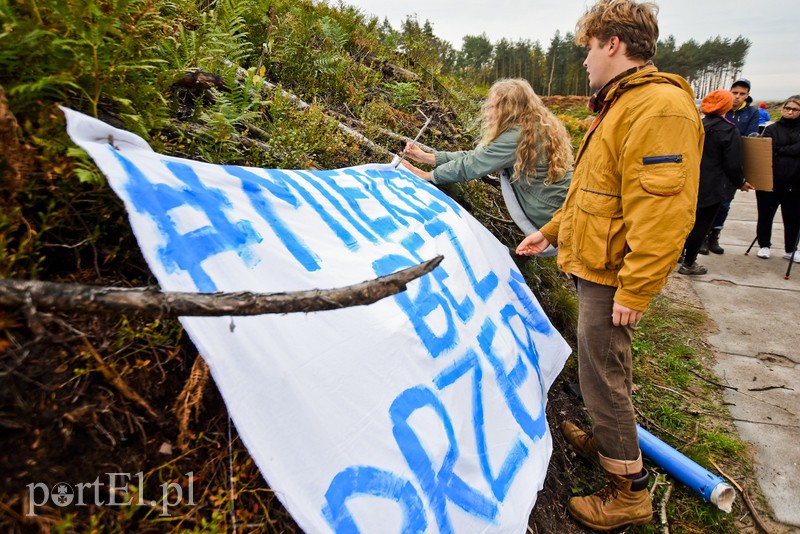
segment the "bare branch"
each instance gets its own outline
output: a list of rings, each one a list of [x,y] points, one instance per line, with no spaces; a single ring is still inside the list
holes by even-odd
[[[9,279],[0,279],[0,307],[13,308],[34,308],[46,311],[65,311],[99,313],[122,312],[136,312],[159,317],[194,316],[237,316],[331,310],[361,305],[367,305],[405,290],[408,283],[430,272],[440,264],[444,256],[438,256],[421,264],[372,280],[340,288],[282,293],[262,294],[247,292],[202,294],[181,292],[163,292],[151,289],[102,287]]]
[[[409,143],[414,141],[412,138],[378,126],[369,126],[359,120],[344,115],[333,110],[328,110],[325,112],[341,121],[346,121],[359,127],[365,129],[370,127],[379,133],[391,138],[401,141],[405,143]],[[416,144],[428,151],[433,151],[434,149],[416,140]]]
[[[391,157],[393,154],[384,148],[354,129],[341,122],[336,121],[338,129],[345,134],[350,136],[367,146],[379,155]],[[280,92],[284,97],[289,99],[298,109],[303,110],[309,109],[311,105],[301,99],[297,96],[269,82],[265,81],[263,85],[271,90]]]
[[[419,74],[389,62],[385,60],[381,60],[370,53],[363,58],[362,62],[372,68],[378,67],[384,75],[389,77],[405,79],[406,81],[419,80]]]

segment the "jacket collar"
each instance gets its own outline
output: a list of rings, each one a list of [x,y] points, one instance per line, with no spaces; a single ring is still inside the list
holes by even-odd
[[[718,115],[714,114],[710,114],[703,117],[703,124],[710,127],[715,124],[721,122],[725,122],[731,125],[735,126],[735,124],[725,116]]]
[[[777,121],[781,124],[789,128],[797,128],[800,124],[800,118],[796,118],[788,119],[786,117],[782,117]]]
[[[649,61],[643,65],[631,68],[616,75],[589,99],[589,109],[595,113],[603,109],[607,102],[611,102],[616,98],[618,91],[621,95],[627,85],[632,79],[639,78],[636,75],[640,73],[645,75],[658,72],[658,69],[654,66],[652,61]]]
[[[594,105],[597,109],[589,108],[593,111],[599,111],[584,137],[575,159],[575,166],[577,166],[592,135],[616,100],[629,89],[650,83],[668,83],[680,88],[694,98],[694,93],[686,80],[679,76],[674,74],[660,72],[652,63],[648,62],[644,65],[627,70],[610,81],[590,99],[590,106]]]
[[[630,76],[648,67],[654,66],[652,62],[648,61],[645,65],[635,67],[626,70],[616,76],[604,85],[600,90],[590,97],[588,105],[589,109],[593,112],[599,112],[603,107],[607,100],[613,100],[613,98],[609,99],[608,96],[617,85]]]

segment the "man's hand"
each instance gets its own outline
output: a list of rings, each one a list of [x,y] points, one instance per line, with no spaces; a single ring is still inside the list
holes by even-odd
[[[756,189],[750,184],[750,183],[746,181],[740,188],[741,191],[745,192]]]
[[[531,255],[538,254],[545,250],[550,244],[549,240],[540,232],[542,231],[538,231],[528,236],[520,243],[516,249],[516,253],[520,255]]]
[[[615,302],[613,306],[612,317],[613,326],[627,326],[636,327],[644,312],[629,308]]]

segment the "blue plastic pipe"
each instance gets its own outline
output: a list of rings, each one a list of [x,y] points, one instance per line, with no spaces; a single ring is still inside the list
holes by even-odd
[[[656,437],[637,424],[640,447],[642,454],[659,466],[670,475],[701,495],[706,502],[711,502],[726,513],[730,513],[735,496],[735,491],[720,477],[710,472],[661,440]]]

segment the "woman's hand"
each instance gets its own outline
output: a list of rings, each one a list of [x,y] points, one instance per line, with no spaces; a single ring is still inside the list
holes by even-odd
[[[516,253],[520,255],[531,255],[538,254],[544,251],[550,244],[549,240],[540,232],[542,231],[538,231],[528,236],[520,243],[516,249]]]
[[[401,165],[407,169],[417,176],[427,181],[432,181],[432,173],[430,172],[424,171],[418,168],[412,164],[405,160],[401,161]]]
[[[435,165],[435,154],[424,151],[421,147],[414,143],[407,143],[403,151],[403,153],[406,157],[423,164]]]

